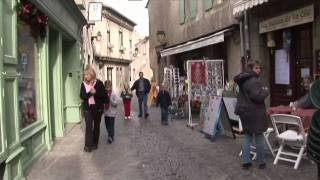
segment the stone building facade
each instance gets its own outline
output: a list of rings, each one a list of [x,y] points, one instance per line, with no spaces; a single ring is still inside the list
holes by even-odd
[[[134,81],[138,79],[139,77],[139,72],[143,72],[145,78],[149,79],[151,82],[153,79],[153,72],[150,66],[149,55],[149,37],[147,36],[139,41],[139,42],[135,44],[134,56],[134,60],[133,61],[130,65],[131,69],[131,80],[130,84],[133,85]]]
[[[170,65],[179,67],[181,76],[186,76],[186,60],[216,59],[223,59],[227,70],[225,76],[230,79],[237,73],[241,71],[241,51],[240,32],[237,19],[235,19],[232,13],[233,9],[233,0],[217,0],[219,1],[205,0],[201,1],[195,0],[178,0],[174,1],[166,0],[161,1],[153,0],[149,0],[147,7],[149,9],[150,49],[150,65],[154,72],[155,79],[161,83],[163,80],[163,68]]]
[[[124,83],[130,83],[130,68],[129,64],[133,61],[134,45],[139,41],[138,33],[134,29],[135,23],[110,6],[104,4],[102,12],[102,21],[96,22],[93,28],[93,36],[101,36],[100,40],[97,38],[93,39],[94,59],[94,63],[93,63],[96,68],[98,76],[101,80],[110,80],[113,82],[114,90],[119,91],[122,87]]]

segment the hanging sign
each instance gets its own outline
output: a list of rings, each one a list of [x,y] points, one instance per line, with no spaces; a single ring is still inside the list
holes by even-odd
[[[91,2],[89,3],[89,7],[88,20],[89,22],[102,21],[102,2]]]
[[[314,6],[312,5],[304,8],[293,11],[280,16],[263,21],[259,24],[259,33],[264,33],[289,27],[307,23],[315,21],[314,20]]]

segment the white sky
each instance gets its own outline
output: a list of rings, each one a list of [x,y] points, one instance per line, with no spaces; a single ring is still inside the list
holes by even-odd
[[[148,0],[102,0],[104,3],[112,7],[128,18],[136,23],[135,30],[139,32],[141,35],[145,36],[149,35],[149,26],[148,11],[146,7],[145,9]]]

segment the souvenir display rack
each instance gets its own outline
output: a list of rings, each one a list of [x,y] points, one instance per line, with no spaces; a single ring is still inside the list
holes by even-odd
[[[179,92],[180,87],[180,83],[179,68],[167,67],[165,67],[164,70],[164,82],[167,86],[169,92],[172,98],[173,99],[177,99],[180,95],[180,90]]]
[[[196,102],[200,103],[201,108],[199,106],[200,120],[201,118],[201,109],[206,109],[209,108],[204,105],[209,103],[201,103],[210,97],[221,96],[224,88],[224,60],[189,60],[187,63],[188,88],[188,93],[189,115],[189,119],[187,125],[192,128],[200,124],[198,122],[194,122],[192,116],[192,109],[191,104]],[[196,74],[200,71],[197,68],[200,68],[201,73]],[[194,77],[196,76],[202,76],[200,77]]]

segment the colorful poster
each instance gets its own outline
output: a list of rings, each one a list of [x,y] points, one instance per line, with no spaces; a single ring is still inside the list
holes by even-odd
[[[193,62],[191,65],[191,81],[193,86],[202,86],[207,84],[206,71],[206,63],[204,62]]]

